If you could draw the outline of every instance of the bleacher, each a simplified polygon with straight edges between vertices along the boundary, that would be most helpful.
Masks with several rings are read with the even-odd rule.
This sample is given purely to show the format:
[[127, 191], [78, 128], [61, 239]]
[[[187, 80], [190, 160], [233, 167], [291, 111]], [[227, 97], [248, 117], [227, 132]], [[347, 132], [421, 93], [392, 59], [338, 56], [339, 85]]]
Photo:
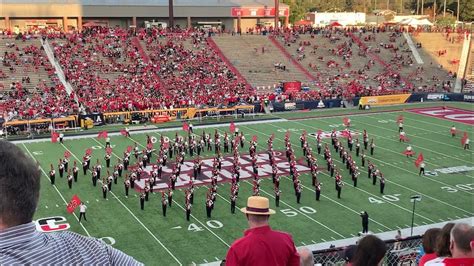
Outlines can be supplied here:
[[[254, 87], [258, 87], [273, 90], [275, 84], [284, 81], [300, 81], [307, 84], [310, 80], [288, 60], [284, 56], [269, 40], [267, 36], [257, 35], [246, 35], [238, 36], [224, 35], [212, 37], [216, 43], [228, 59], [248, 81]], [[285, 67], [285, 70], [279, 69], [274, 65], [281, 62]]]

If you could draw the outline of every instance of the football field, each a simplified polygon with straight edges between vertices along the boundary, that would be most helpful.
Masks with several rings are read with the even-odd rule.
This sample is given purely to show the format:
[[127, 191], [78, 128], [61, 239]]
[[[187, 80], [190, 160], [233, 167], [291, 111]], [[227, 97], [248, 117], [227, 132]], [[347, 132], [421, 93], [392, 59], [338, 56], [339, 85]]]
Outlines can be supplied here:
[[[425, 106], [410, 105], [404, 108], [374, 109], [370, 112], [355, 110], [350, 115], [335, 111], [288, 113], [272, 116], [272, 120], [243, 122], [235, 124], [248, 140], [257, 137], [261, 183], [260, 195], [270, 198], [271, 208], [277, 211], [270, 221], [272, 228], [292, 233], [296, 246], [303, 246], [356, 236], [361, 230], [360, 212], [364, 210], [370, 214], [370, 232], [377, 233], [411, 227], [412, 214], [411, 195], [421, 195], [423, 200], [416, 205], [415, 226], [432, 224], [474, 216], [474, 168], [472, 150], [464, 150], [460, 141], [465, 131], [472, 140], [473, 105], [460, 103], [442, 108], [442, 104]], [[206, 163], [212, 164], [213, 151], [200, 154], [204, 161], [204, 173], [197, 182], [191, 220], [186, 222], [184, 206], [184, 189], [192, 172], [192, 158], [187, 155], [176, 191], [166, 217], [162, 215], [160, 189], [166, 185], [159, 182], [144, 209], [140, 209], [139, 192], [133, 191], [126, 197], [122, 179], [115, 185], [104, 200], [102, 196], [101, 185], [92, 186], [90, 171], [84, 176], [80, 164], [87, 148], [92, 148], [92, 166], [99, 159], [103, 167], [101, 177], [107, 176], [104, 158], [106, 142], [95, 135], [66, 137], [64, 144], [51, 143], [49, 139], [16, 143], [29, 155], [39, 162], [43, 172], [40, 201], [35, 218], [58, 216], [66, 217], [72, 231], [102, 239], [148, 265], [186, 265], [211, 262], [223, 259], [229, 246], [242, 235], [247, 226], [245, 216], [238, 211], [232, 215], [230, 211], [230, 166], [232, 154], [224, 154], [225, 159], [212, 218], [206, 218], [205, 201], [208, 183]], [[330, 138], [325, 138], [333, 129], [344, 130], [343, 117], [350, 117], [353, 137], [362, 142], [362, 130], [367, 130], [370, 139], [374, 139], [376, 146], [373, 157], [367, 150], [367, 159], [376, 165], [386, 178], [385, 192], [381, 195], [378, 182], [375, 187], [367, 176], [367, 167], [361, 167], [361, 159], [352, 152], [360, 171], [357, 188], [353, 186], [349, 173], [331, 146], [332, 157], [343, 178], [342, 198], [338, 199], [333, 180], [326, 169], [326, 163], [322, 155], [317, 155], [315, 136], [319, 130], [323, 131], [323, 143], [331, 143]], [[133, 131], [130, 138], [118, 134], [111, 136], [113, 166], [127, 148], [136, 142], [140, 149], [146, 148], [146, 134], [159, 140], [162, 135], [174, 140], [176, 132], [184, 136], [185, 132], [180, 129], [157, 129], [144, 132]], [[309, 142], [318, 159], [319, 171], [318, 177], [322, 184], [322, 197], [318, 203], [315, 199], [315, 191], [311, 184], [311, 174], [302, 153], [299, 138], [305, 130], [309, 135]], [[291, 143], [295, 150], [303, 188], [301, 203], [297, 204], [286, 162], [284, 140], [286, 132], [290, 133]], [[69, 189], [66, 179], [56, 174], [56, 184], [52, 186], [49, 180], [50, 163], [55, 167], [66, 151], [71, 153], [69, 168], [76, 159], [80, 169], [78, 181]], [[273, 184], [268, 169], [267, 140], [273, 133], [275, 137], [273, 144], [280, 172], [282, 193], [279, 208], [275, 207]], [[241, 151], [242, 168], [239, 195], [236, 206], [244, 207], [247, 199], [252, 193], [251, 167], [248, 158], [248, 142]], [[77, 217], [66, 212], [66, 205], [75, 193], [88, 206], [86, 222], [79, 223]], [[215, 129], [222, 134], [229, 131], [229, 124], [194, 126], [194, 133], [200, 135], [205, 131], [213, 136]], [[399, 143], [397, 118], [402, 115], [404, 119], [404, 126], [409, 142]], [[419, 153], [423, 153], [427, 173], [420, 177], [414, 163]], [[409, 143], [417, 155], [407, 158], [403, 153]], [[460, 133], [451, 138], [450, 129], [454, 124]], [[137, 162], [132, 154], [130, 165]], [[152, 163], [156, 162], [157, 154], [153, 154]], [[341, 137], [342, 143], [347, 147], [345, 139]]]

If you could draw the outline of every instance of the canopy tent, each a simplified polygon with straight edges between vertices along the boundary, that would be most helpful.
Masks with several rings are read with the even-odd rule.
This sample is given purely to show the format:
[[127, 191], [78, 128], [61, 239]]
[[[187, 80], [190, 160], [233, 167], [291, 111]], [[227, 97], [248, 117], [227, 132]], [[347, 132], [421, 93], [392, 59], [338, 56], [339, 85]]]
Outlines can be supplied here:
[[333, 22], [329, 25], [332, 27], [340, 27], [343, 25], [336, 21]]

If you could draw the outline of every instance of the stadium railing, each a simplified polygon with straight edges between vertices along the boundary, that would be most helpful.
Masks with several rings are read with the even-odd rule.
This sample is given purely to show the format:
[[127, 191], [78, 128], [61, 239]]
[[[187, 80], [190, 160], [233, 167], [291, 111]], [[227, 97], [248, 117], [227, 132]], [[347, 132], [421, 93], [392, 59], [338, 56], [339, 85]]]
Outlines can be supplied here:
[[[387, 251], [382, 265], [392, 266], [405, 265], [417, 265], [417, 261], [419, 257], [419, 251], [422, 241], [422, 236], [414, 236], [398, 240], [386, 240]], [[315, 265], [346, 265], [345, 254], [346, 247], [336, 247], [322, 250], [313, 251], [313, 256]]]

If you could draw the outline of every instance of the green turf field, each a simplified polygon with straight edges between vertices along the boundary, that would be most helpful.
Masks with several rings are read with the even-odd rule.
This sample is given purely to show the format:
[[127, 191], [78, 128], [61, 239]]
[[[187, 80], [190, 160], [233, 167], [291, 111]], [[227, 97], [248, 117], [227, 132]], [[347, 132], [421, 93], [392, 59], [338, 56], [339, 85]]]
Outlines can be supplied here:
[[[277, 212], [271, 219], [271, 226], [275, 229], [287, 231], [292, 234], [298, 247], [332, 240], [354, 237], [361, 229], [359, 212], [366, 209], [370, 215], [370, 231], [376, 233], [410, 227], [412, 207], [409, 197], [416, 194], [422, 195], [423, 199], [417, 206], [415, 226], [474, 216], [474, 175], [472, 171], [444, 174], [434, 169], [463, 166], [473, 167], [472, 151], [461, 149], [460, 136], [452, 138], [448, 132], [453, 123], [461, 131], [472, 132], [471, 126], [400, 110], [396, 111], [367, 114], [354, 110], [357, 115], [351, 116], [353, 131], [367, 130], [370, 138], [374, 138], [376, 144], [375, 155], [367, 157], [384, 173], [386, 180], [385, 196], [380, 194], [378, 185], [373, 186], [371, 180], [367, 179], [367, 169], [362, 169], [357, 188], [353, 187], [349, 174], [331, 147], [337, 170], [341, 168], [345, 184], [342, 193], [342, 199], [337, 199], [334, 182], [325, 170], [326, 164], [322, 156], [317, 156], [319, 165], [323, 170], [318, 176], [323, 185], [321, 202], [316, 202], [309, 172], [300, 176], [304, 187], [301, 204], [297, 204], [290, 177], [281, 177], [282, 198]], [[72, 153], [70, 168], [74, 159], [79, 163], [86, 149], [93, 147], [92, 164], [99, 158], [103, 167], [102, 176], [106, 175], [104, 140], [94, 137], [66, 140], [63, 145], [49, 141], [17, 144], [39, 162], [44, 171], [40, 201], [36, 217], [63, 216], [67, 218], [73, 231], [115, 242], [113, 246], [124, 251], [146, 264], [173, 265], [211, 262], [223, 259], [230, 244], [242, 235], [247, 226], [245, 218], [241, 213], [231, 214], [229, 198], [230, 185], [226, 183], [219, 185], [218, 196], [211, 219], [206, 218], [204, 201], [207, 189], [203, 187], [196, 189], [191, 221], [185, 221], [184, 202], [184, 191], [175, 191], [173, 206], [169, 208], [166, 219], [161, 213], [161, 193], [155, 193], [145, 205], [145, 211], [140, 210], [138, 193], [134, 191], [126, 199], [122, 181], [114, 187], [107, 200], [103, 200], [100, 185], [94, 188], [91, 183], [90, 174], [83, 176], [80, 168], [79, 180], [70, 191], [65, 178], [60, 179], [57, 173], [55, 187], [49, 183], [48, 174], [51, 162], [54, 167], [67, 149]], [[254, 134], [258, 137], [258, 152], [266, 152], [268, 136], [275, 134], [274, 149], [284, 151], [284, 133], [290, 130], [292, 143], [298, 158], [303, 157], [298, 138], [305, 129], [309, 134], [322, 130], [343, 129], [342, 117], [333, 115], [340, 111], [324, 111], [325, 117], [281, 121], [262, 121], [257, 124], [237, 125], [249, 141]], [[415, 158], [406, 158], [402, 153], [408, 145], [398, 142], [398, 128], [395, 121], [401, 113], [405, 119], [405, 130], [415, 151], [423, 153], [428, 170], [438, 174], [429, 176], [418, 176], [418, 171], [414, 164]], [[76, 217], [66, 212], [66, 204], [75, 193], [88, 205], [87, 215], [88, 221], [79, 224]], [[124, 150], [135, 141], [142, 145], [146, 144], [145, 134], [133, 133], [130, 139], [120, 136], [114, 136], [111, 141], [115, 155], [121, 158]], [[252, 193], [251, 181], [241, 180], [237, 207], [245, 206], [247, 197]], [[261, 188], [261, 195], [270, 198], [271, 208], [275, 208], [272, 179], [264, 179]], [[314, 116], [317, 112], [283, 114], [278, 118], [289, 119]], [[175, 131], [147, 133], [158, 138], [162, 134], [174, 139]], [[472, 104], [459, 104], [457, 108], [472, 109]], [[220, 132], [228, 131], [228, 125], [216, 127]], [[315, 154], [316, 151], [315, 138], [309, 138]], [[240, 153], [248, 154], [248, 143]], [[213, 134], [214, 126], [203, 129]], [[206, 153], [204, 157], [212, 157], [214, 153]], [[203, 130], [196, 128], [195, 133], [200, 134]], [[131, 156], [131, 165], [136, 160]], [[360, 158], [355, 160], [360, 167]], [[325, 139], [324, 143], [330, 143], [330, 139]], [[112, 164], [117, 161], [113, 157]]]

